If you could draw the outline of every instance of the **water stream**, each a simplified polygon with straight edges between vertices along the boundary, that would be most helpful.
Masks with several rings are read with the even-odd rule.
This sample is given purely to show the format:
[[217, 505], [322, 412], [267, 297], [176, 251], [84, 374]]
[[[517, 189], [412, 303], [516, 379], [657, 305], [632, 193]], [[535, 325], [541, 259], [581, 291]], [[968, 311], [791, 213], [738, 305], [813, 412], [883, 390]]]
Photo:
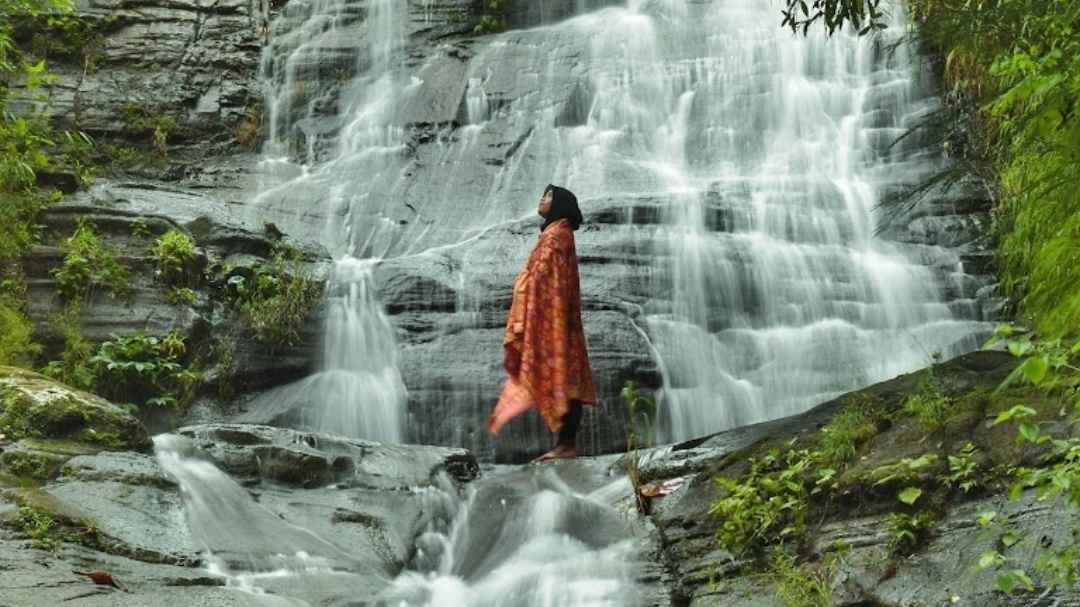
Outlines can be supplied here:
[[[210, 574], [220, 578], [253, 606], [355, 604], [356, 600], [383, 607], [459, 606], [480, 607], [609, 607], [638, 605], [637, 580], [640, 575], [642, 536], [634, 527], [629, 481], [624, 475], [611, 476], [598, 464], [497, 469], [471, 484], [462, 496], [444, 475], [432, 485], [407, 491], [405, 495], [428, 521], [415, 539], [415, 550], [405, 569], [395, 576], [373, 556], [369, 547], [356, 544], [339, 531], [321, 536], [288, 520], [296, 509], [282, 508], [272, 484], [245, 489], [220, 470], [187, 438], [165, 434], [154, 438], [158, 463], [181, 486], [188, 526]], [[372, 499], [363, 489], [350, 489], [348, 483], [326, 489], [337, 503], [363, 503]], [[282, 494], [282, 500], [292, 503], [315, 499], [307, 496]]]

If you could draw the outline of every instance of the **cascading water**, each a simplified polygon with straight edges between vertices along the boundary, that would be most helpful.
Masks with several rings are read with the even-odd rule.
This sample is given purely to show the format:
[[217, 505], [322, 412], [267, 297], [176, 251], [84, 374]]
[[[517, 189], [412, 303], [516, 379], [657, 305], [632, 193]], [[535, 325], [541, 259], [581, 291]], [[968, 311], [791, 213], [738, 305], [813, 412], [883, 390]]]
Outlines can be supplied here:
[[[579, 233], [579, 244], [617, 260], [628, 251], [649, 261], [652, 285], [633, 322], [648, 335], [663, 373], [662, 436], [671, 441], [794, 413], [843, 392], [925, 365], [934, 351], [949, 357], [973, 348], [985, 326], [963, 281], [963, 267], [955, 250], [890, 243], [876, 236], [875, 205], [933, 171], [941, 160], [913, 137], [894, 147], [892, 142], [937, 102], [918, 79], [918, 60], [907, 42], [903, 11], [897, 8], [890, 28], [876, 37], [794, 35], [778, 26], [775, 7], [765, 1], [635, 0], [546, 26], [472, 40], [466, 45], [432, 43], [420, 53], [405, 54], [403, 42], [431, 25], [432, 4], [400, 0], [293, 1], [276, 24], [265, 70], [272, 121], [265, 187], [257, 198], [259, 212], [300, 232], [313, 227], [338, 258], [406, 258], [460, 242], [530, 215], [544, 183], [559, 182], [577, 192], [587, 215], [629, 209], [635, 223]], [[449, 348], [440, 360], [415, 347], [406, 385], [445, 412], [488, 408], [500, 386], [492, 376], [446, 379], [465, 353]], [[405, 407], [405, 393], [393, 378], [373, 389], [380, 407]], [[490, 264], [453, 266], [457, 284], [484, 283]], [[506, 245], [483, 250], [517, 265], [527, 252]], [[375, 303], [352, 316], [359, 326], [384, 326], [362, 316], [380, 313]], [[604, 266], [582, 269], [588, 311], [591, 274], [614, 271]], [[633, 286], [603, 294], [605, 298], [641, 300]], [[487, 328], [460, 320], [432, 324], [462, 330]], [[384, 341], [383, 361], [393, 366], [393, 342]], [[487, 359], [499, 360], [495, 332]]]
[[457, 605], [480, 607], [632, 606], [642, 602], [635, 594], [638, 546], [624, 514], [612, 507], [612, 498], [630, 504], [630, 482], [624, 476], [583, 494], [573, 491], [550, 468], [500, 473], [471, 487], [447, 530], [430, 530], [418, 539], [418, 568], [401, 574], [383, 595], [386, 605], [428, 606]]
[[210, 573], [224, 578], [227, 586], [252, 596], [254, 604], [270, 606], [308, 605], [303, 599], [328, 593], [319, 588], [329, 584], [339, 596], [365, 592], [367, 588], [349, 574], [369, 566], [370, 559], [362, 555], [350, 554], [348, 549], [305, 529], [286, 522], [268, 508], [253, 500], [249, 492], [208, 461], [200, 457], [191, 441], [176, 435], [160, 435], [154, 438], [155, 453], [160, 467], [179, 484], [184, 497], [187, 525], [195, 545], [201, 549]]
[[[339, 533], [323, 537], [290, 522], [273, 510], [273, 486], [260, 486], [258, 500], [207, 459], [193, 441], [181, 436], [161, 435], [155, 438], [155, 452], [162, 469], [179, 484], [183, 495], [188, 527], [209, 571], [258, 606], [352, 605], [359, 601], [382, 607], [459, 606], [581, 607], [632, 606], [642, 602], [636, 591], [642, 538], [631, 525], [627, 510], [633, 507], [630, 484], [626, 476], [608, 477], [602, 466], [562, 468], [580, 487], [575, 491], [552, 467], [503, 470], [470, 484], [465, 499], [459, 498], [453, 484], [444, 476], [435, 479], [435, 485], [396, 492], [422, 504], [410, 511], [426, 512], [430, 522], [416, 540], [412, 566], [393, 579], [378, 575], [373, 588], [371, 572], [380, 570], [378, 559]], [[348, 482], [327, 490], [333, 497], [320, 507], [372, 499], [361, 481], [358, 488]], [[306, 501], [313, 498], [287, 493], [284, 499]]]
[[[322, 239], [338, 258], [330, 275], [321, 367], [314, 375], [261, 396], [253, 405], [253, 411], [240, 421], [273, 422], [299, 428], [396, 443], [403, 442], [406, 390], [397, 366], [397, 342], [374, 292], [371, 269], [374, 261], [351, 257], [349, 221], [329, 221]], [[267, 52], [263, 67], [269, 82], [281, 84], [268, 90], [271, 137], [264, 162], [272, 171], [283, 171], [293, 177], [286, 182], [289, 187], [302, 187], [307, 180], [333, 179], [349, 167], [336, 165], [311, 173], [302, 168], [297, 178], [288, 160], [288, 127], [310, 120], [315, 107], [325, 102], [317, 85], [314, 89], [315, 101], [298, 103], [310, 81], [299, 76], [335, 65], [342, 69], [354, 69], [357, 62], [368, 66], [369, 78], [352, 83], [351, 104], [341, 112], [351, 120], [343, 130], [340, 156], [364, 165], [369, 171], [401, 150], [400, 130], [386, 124], [386, 113], [400, 93], [393, 70], [403, 45], [403, 6], [397, 0], [373, 0], [362, 22], [368, 42], [363, 56], [344, 58], [334, 42], [347, 38], [361, 13], [346, 1], [290, 2], [283, 18], [283, 34]], [[257, 200], [276, 197], [276, 188], [266, 185]], [[315, 158], [315, 138], [309, 138], [305, 156]], [[343, 180], [333, 188], [348, 189], [355, 184]], [[339, 209], [348, 216], [348, 205]]]
[[373, 291], [370, 261], [344, 257], [336, 262], [330, 281], [321, 370], [301, 380], [264, 393], [251, 405], [252, 412], [238, 421], [272, 422], [278, 425], [393, 443], [403, 443], [405, 387], [397, 365], [397, 346], [393, 331]]

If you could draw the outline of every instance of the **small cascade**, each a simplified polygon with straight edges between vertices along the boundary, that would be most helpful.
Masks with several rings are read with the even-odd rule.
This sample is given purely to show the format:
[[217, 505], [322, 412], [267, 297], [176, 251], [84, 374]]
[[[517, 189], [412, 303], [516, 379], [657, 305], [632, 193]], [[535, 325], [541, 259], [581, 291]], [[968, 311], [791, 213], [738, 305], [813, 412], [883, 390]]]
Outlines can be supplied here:
[[393, 331], [374, 292], [372, 272], [374, 261], [346, 257], [336, 262], [328, 286], [327, 313], [322, 363], [318, 372], [296, 382], [270, 391], [255, 400], [250, 414], [241, 417], [240, 421], [264, 423], [392, 443], [404, 442], [404, 415], [407, 392], [397, 365], [398, 346]]
[[362, 561], [342, 548], [308, 530], [288, 523], [253, 499], [251, 494], [213, 464], [200, 457], [190, 440], [176, 435], [160, 435], [154, 438], [154, 450], [159, 466], [181, 486], [188, 528], [195, 544], [200, 547], [209, 573], [224, 578], [226, 586], [251, 596], [253, 605], [292, 606], [309, 605], [304, 599], [316, 595], [320, 585], [333, 584], [345, 594], [351, 583], [350, 572], [362, 568]]
[[471, 486], [447, 529], [431, 529], [418, 538], [415, 568], [398, 576], [377, 604], [434, 607], [445, 605], [477, 607], [570, 607], [633, 606], [643, 602], [636, 592], [639, 547], [628, 522], [628, 515], [612, 506], [621, 498], [624, 505], [631, 502], [629, 480], [622, 476], [583, 495], [568, 487], [550, 467], [501, 472]]

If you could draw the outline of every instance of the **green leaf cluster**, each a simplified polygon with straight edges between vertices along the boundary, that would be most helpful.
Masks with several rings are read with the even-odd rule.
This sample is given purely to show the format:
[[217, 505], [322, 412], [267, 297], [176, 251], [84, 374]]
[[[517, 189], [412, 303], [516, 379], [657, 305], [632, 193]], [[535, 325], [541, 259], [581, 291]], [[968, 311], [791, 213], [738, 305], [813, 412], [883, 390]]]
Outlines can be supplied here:
[[259, 340], [275, 346], [294, 345], [300, 341], [305, 321], [321, 300], [323, 289], [323, 283], [312, 278], [296, 250], [288, 247], [278, 247], [269, 263], [256, 267], [250, 276], [235, 275], [227, 281], [227, 296], [232, 308], [253, 331]]
[[[151, 253], [155, 261], [158, 279], [166, 286], [189, 291], [191, 286], [197, 285], [199, 276], [195, 263], [196, 259], [196, 253], [194, 240], [183, 232], [174, 228], [167, 231], [157, 239], [151, 249]], [[186, 299], [186, 294], [177, 294], [179, 298]]]
[[56, 281], [58, 291], [67, 302], [76, 305], [89, 299], [98, 288], [103, 288], [115, 297], [125, 296], [130, 292], [129, 274], [126, 268], [119, 263], [115, 251], [103, 242], [91, 223], [86, 218], [80, 218], [73, 234], [62, 243], [61, 250], [64, 254], [64, 259], [60, 267], [53, 269], [51, 273]]

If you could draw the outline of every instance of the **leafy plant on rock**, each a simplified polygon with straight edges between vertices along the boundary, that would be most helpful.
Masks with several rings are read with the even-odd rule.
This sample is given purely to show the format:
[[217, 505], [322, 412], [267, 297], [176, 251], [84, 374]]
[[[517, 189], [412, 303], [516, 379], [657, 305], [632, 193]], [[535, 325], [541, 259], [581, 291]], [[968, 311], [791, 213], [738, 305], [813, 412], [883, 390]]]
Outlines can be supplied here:
[[279, 247], [269, 263], [255, 267], [251, 276], [236, 275], [229, 279], [227, 286], [228, 297], [232, 307], [253, 331], [259, 340], [276, 346], [296, 344], [300, 339], [304, 323], [322, 298], [323, 284], [312, 278], [304, 266], [297, 251], [286, 247]]
[[90, 360], [95, 376], [95, 383], [98, 393], [118, 403], [130, 403], [136, 406], [147, 406], [163, 408], [173, 408], [184, 405], [190, 400], [199, 375], [182, 362], [186, 353], [185, 340], [175, 332], [162, 337], [150, 336], [140, 333], [123, 337], [113, 335], [112, 339], [101, 344], [96, 353]]
[[128, 295], [130, 279], [128, 271], [117, 260], [117, 256], [114, 250], [103, 242], [91, 223], [86, 218], [80, 218], [73, 234], [62, 243], [61, 250], [65, 255], [61, 266], [52, 270], [52, 274], [62, 297], [69, 302], [80, 302], [88, 300], [97, 288], [104, 288], [114, 297]]

